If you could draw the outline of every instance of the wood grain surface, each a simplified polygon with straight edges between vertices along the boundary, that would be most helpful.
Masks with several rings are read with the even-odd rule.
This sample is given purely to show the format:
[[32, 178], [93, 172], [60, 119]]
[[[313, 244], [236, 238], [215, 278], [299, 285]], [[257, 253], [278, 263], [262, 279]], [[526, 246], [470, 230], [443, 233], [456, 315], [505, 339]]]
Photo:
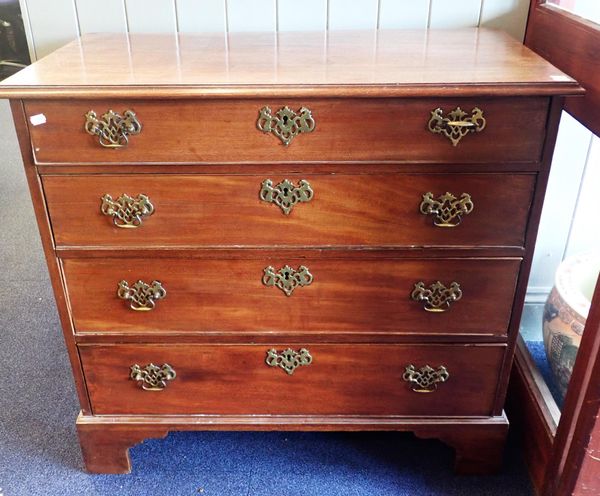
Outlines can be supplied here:
[[146, 439], [161, 438], [174, 431], [211, 431], [218, 430], [269, 431], [273, 430], [296, 431], [314, 430], [325, 431], [413, 431], [417, 437], [425, 439], [438, 438], [456, 451], [455, 471], [460, 474], [490, 474], [498, 471], [502, 465], [504, 444], [508, 428], [507, 416], [503, 413], [497, 416], [475, 417], [451, 417], [356, 415], [199, 415], [79, 415], [77, 419], [77, 429], [87, 470], [94, 473], [128, 473], [131, 469], [128, 449]]
[[[79, 346], [94, 414], [239, 414], [410, 415], [437, 416], [490, 415], [497, 384], [499, 365], [504, 353], [503, 345], [430, 345], [313, 345], [306, 343], [300, 347], [308, 349], [312, 357], [312, 364], [298, 367], [290, 376], [282, 368], [268, 366], [265, 361], [269, 349], [281, 351], [289, 347], [287, 343], [273, 343], [269, 345], [208, 346], [178, 345], [98, 346]], [[450, 378], [432, 393], [416, 393], [402, 377], [409, 364], [419, 368], [427, 364], [437, 369], [441, 364], [449, 370]], [[136, 364], [143, 367], [149, 363], [160, 365], [168, 363], [178, 374], [162, 391], [144, 391], [136, 381], [129, 379], [130, 366]]]
[[565, 109], [596, 134], [600, 136], [600, 79], [598, 75], [600, 68], [600, 52], [597, 48], [600, 44], [600, 29], [598, 23], [584, 18], [545, 1], [533, 0], [531, 5], [525, 41], [526, 45], [556, 66], [578, 80], [585, 89], [586, 93], [583, 98], [567, 98], [565, 104]]
[[[422, 259], [418, 260], [386, 259], [361, 260], [359, 253], [356, 260], [325, 260], [318, 258], [285, 259], [270, 258], [245, 260], [128, 259], [74, 259], [62, 260], [75, 329], [80, 333], [110, 331], [144, 333], [149, 337], [161, 332], [258, 332], [292, 336], [298, 332], [332, 333], [353, 331], [374, 333], [399, 332], [416, 335], [461, 332], [483, 332], [505, 337], [511, 312], [520, 259]], [[439, 280], [448, 287], [453, 280], [460, 284], [464, 295], [448, 311], [440, 313], [425, 312], [422, 304], [409, 298], [416, 282], [422, 281], [429, 285]], [[167, 291], [166, 298], [158, 301], [153, 311], [137, 312], [129, 309], [129, 302], [117, 298], [117, 285], [124, 278], [130, 285], [139, 279], [148, 283], [157, 279]], [[296, 269], [304, 264], [315, 278], [309, 286], [297, 287], [290, 297], [278, 288], [262, 284], [263, 268], [270, 266], [278, 269], [287, 264]]]
[[[442, 163], [496, 163], [505, 161], [536, 162], [541, 158], [549, 101], [546, 97], [505, 98], [359, 99], [316, 99], [308, 97], [301, 99], [268, 98], [241, 100], [198, 100], [158, 101], [123, 99], [69, 101], [34, 100], [25, 102], [26, 116], [44, 115], [46, 123], [29, 126], [36, 163], [211, 163], [320, 162], [327, 161], [348, 162], [361, 160], [410, 162], [419, 161]], [[133, 110], [142, 125], [140, 134], [131, 136], [126, 147], [115, 149], [103, 148], [97, 138], [84, 130], [86, 112], [94, 110], [99, 117], [110, 109], [122, 114], [126, 110]], [[257, 130], [258, 111], [268, 105], [273, 113], [287, 105], [297, 113], [303, 107], [310, 109], [315, 122], [315, 131], [297, 135], [287, 147], [275, 135]], [[483, 131], [466, 135], [456, 147], [444, 136], [430, 132], [427, 128], [433, 110], [439, 107], [446, 114], [459, 106], [469, 114], [477, 107], [483, 110], [487, 123]]]
[[178, 35], [134, 34], [97, 34], [84, 36], [0, 84], [0, 97], [58, 97], [144, 96], [155, 98], [186, 96], [255, 96], [259, 93], [284, 96], [295, 94], [377, 96], [430, 96], [506, 93], [517, 95], [575, 93], [581, 90], [576, 82], [540, 58], [520, 43], [502, 32], [483, 29], [423, 30], [384, 30], [296, 33], [185, 34]]
[[[55, 240], [57, 246], [135, 248], [233, 246], [271, 247], [276, 246], [302, 247], [313, 246], [464, 246], [523, 246], [528, 214], [535, 184], [535, 174], [368, 174], [188, 175], [120, 175], [44, 176], [43, 183]], [[108, 193], [115, 200], [124, 193], [135, 198], [139, 193], [147, 195], [155, 209], [152, 215], [144, 218], [140, 228], [128, 229], [116, 227], [111, 217], [100, 212], [101, 198]], [[454, 228], [435, 227], [434, 216], [421, 214], [419, 207], [426, 192], [432, 192], [435, 199], [449, 191], [457, 197], [469, 193], [475, 208]], [[309, 202], [296, 204], [287, 216], [277, 205], [260, 200], [259, 193], [264, 179], [271, 179], [274, 186], [288, 178], [295, 186], [302, 180], [308, 181], [315, 195]]]

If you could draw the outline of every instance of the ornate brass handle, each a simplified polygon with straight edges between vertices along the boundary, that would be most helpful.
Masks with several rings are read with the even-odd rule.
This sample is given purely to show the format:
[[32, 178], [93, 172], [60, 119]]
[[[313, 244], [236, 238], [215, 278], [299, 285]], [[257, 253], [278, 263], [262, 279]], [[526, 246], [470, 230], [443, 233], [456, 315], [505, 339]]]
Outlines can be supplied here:
[[156, 305], [155, 301], [165, 298], [166, 292], [161, 283], [155, 280], [149, 285], [141, 280], [139, 280], [130, 287], [127, 281], [123, 280], [118, 283], [117, 296], [121, 299], [130, 301], [130, 309], [137, 311], [151, 311]]
[[445, 382], [449, 379], [450, 375], [446, 367], [440, 365], [437, 369], [433, 369], [430, 365], [426, 365], [417, 370], [414, 365], [408, 365], [405, 369], [403, 376], [404, 381], [409, 382], [413, 391], [419, 393], [429, 393], [434, 392], [437, 388], [437, 384]]
[[460, 300], [462, 296], [462, 291], [458, 282], [452, 282], [448, 288], [439, 281], [437, 281], [426, 288], [424, 282], [415, 283], [414, 288], [411, 294], [411, 298], [415, 301], [424, 302], [424, 310], [430, 312], [443, 312], [449, 309], [451, 303]]
[[313, 280], [313, 276], [307, 267], [302, 265], [296, 270], [289, 266], [286, 265], [277, 271], [271, 266], [265, 267], [262, 281], [265, 286], [275, 286], [284, 292], [287, 296], [291, 296], [294, 290], [300, 286], [307, 286], [311, 284]]
[[143, 217], [149, 216], [154, 213], [154, 206], [146, 195], [140, 194], [133, 198], [125, 194], [114, 200], [111, 195], [107, 193], [101, 199], [101, 205], [100, 209], [102, 214], [112, 217], [114, 225], [120, 228], [138, 228], [142, 223]]
[[452, 145], [456, 147], [462, 138], [470, 133], [480, 132], [486, 127], [486, 120], [483, 115], [483, 111], [477, 107], [473, 108], [470, 116], [459, 107], [448, 113], [448, 117], [444, 117], [443, 110], [440, 108], [431, 111], [431, 117], [428, 123], [428, 128], [432, 133], [444, 135], [451, 141]]
[[279, 207], [285, 215], [289, 215], [292, 209], [297, 203], [308, 202], [313, 198], [314, 194], [309, 182], [305, 180], [300, 180], [297, 187], [287, 179], [274, 186], [270, 179], [267, 179], [262, 183], [259, 195], [261, 200], [268, 203], [273, 203]]
[[130, 379], [132, 380], [139, 381], [142, 389], [149, 391], [162, 391], [167, 385], [167, 381], [173, 380], [176, 376], [176, 372], [170, 365], [166, 363], [160, 366], [151, 363], [143, 367], [137, 364], [132, 365], [130, 368]]
[[420, 212], [425, 215], [434, 215], [433, 224], [438, 227], [456, 227], [462, 222], [462, 215], [466, 215], [472, 212], [474, 205], [470, 195], [463, 192], [459, 199], [449, 192], [434, 198], [432, 192], [428, 192], [423, 195], [420, 207]]
[[312, 132], [315, 128], [315, 121], [310, 110], [305, 107], [301, 107], [298, 113], [286, 106], [280, 109], [273, 115], [270, 107], [266, 106], [259, 110], [259, 116], [257, 122], [257, 128], [264, 133], [272, 133], [282, 141], [285, 146], [288, 146], [295, 137], [299, 134]]
[[312, 357], [307, 349], [303, 348], [298, 351], [288, 348], [279, 353], [274, 348], [267, 351], [266, 363], [270, 366], [274, 367], [278, 367], [284, 370], [288, 375], [292, 375], [298, 366], [309, 366], [312, 362]]
[[100, 145], [109, 148], [121, 148], [127, 146], [130, 135], [136, 135], [141, 132], [142, 126], [138, 120], [135, 113], [130, 110], [125, 110], [123, 116], [109, 109], [99, 120], [95, 111], [91, 110], [85, 114], [85, 120], [84, 129], [88, 134], [98, 136]]

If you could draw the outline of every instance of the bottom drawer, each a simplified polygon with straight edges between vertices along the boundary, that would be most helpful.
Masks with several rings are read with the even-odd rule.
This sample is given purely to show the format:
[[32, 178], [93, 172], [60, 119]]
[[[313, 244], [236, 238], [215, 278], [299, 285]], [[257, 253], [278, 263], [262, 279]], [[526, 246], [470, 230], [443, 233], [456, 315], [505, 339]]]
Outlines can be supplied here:
[[[273, 344], [269, 345], [80, 345], [79, 350], [94, 414], [202, 414], [361, 415], [450, 416], [488, 416], [492, 413], [500, 369], [505, 350], [505, 345], [374, 345], [332, 344], [304, 345]], [[422, 369], [427, 365], [434, 370]]]

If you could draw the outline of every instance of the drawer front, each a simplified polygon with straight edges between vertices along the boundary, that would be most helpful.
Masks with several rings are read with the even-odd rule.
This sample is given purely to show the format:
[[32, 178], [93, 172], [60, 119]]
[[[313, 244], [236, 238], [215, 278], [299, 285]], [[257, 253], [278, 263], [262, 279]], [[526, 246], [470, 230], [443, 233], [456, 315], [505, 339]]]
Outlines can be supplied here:
[[[544, 139], [548, 105], [548, 98], [532, 97], [528, 98], [467, 99], [336, 99], [156, 101], [115, 100], [107, 101], [27, 101], [24, 105], [28, 118], [44, 114], [33, 119], [38, 125], [29, 124], [35, 158], [38, 163], [197, 163], [250, 162], [255, 163], [345, 161], [422, 161], [448, 163], [525, 161], [539, 161]], [[486, 126], [482, 129], [482, 120], [473, 116], [474, 108], [482, 111]], [[270, 107], [272, 118], [267, 121], [260, 110]], [[277, 113], [286, 106], [298, 115]], [[467, 113], [463, 117], [451, 113], [459, 107]], [[431, 113], [439, 107], [442, 113], [437, 121]], [[103, 117], [110, 109], [120, 115]]]
[[[367, 332], [372, 333], [445, 334], [472, 333], [506, 335], [521, 259], [369, 259], [287, 259], [259, 258], [255, 259], [202, 260], [198, 259], [80, 259], [64, 259], [63, 264], [75, 328], [79, 332], [130, 332], [151, 334], [159, 331], [266, 333], [270, 334]], [[143, 283], [134, 288], [138, 279]]]
[[199, 175], [145, 175], [47, 176], [42, 179], [57, 246], [210, 246], [223, 245], [246, 246], [318, 246], [341, 245], [404, 246], [523, 246], [528, 212], [535, 184], [535, 176], [531, 174], [447, 174], [307, 175], [290, 174], [237, 176]]
[[[281, 343], [269, 345], [231, 345], [215, 346], [193, 345], [130, 345], [80, 346], [79, 350], [94, 414], [281, 414], [300, 415], [307, 414], [457, 416], [486, 416], [492, 413], [499, 372], [506, 348], [501, 345], [318, 345]], [[424, 377], [426, 365], [433, 369], [429, 381]]]

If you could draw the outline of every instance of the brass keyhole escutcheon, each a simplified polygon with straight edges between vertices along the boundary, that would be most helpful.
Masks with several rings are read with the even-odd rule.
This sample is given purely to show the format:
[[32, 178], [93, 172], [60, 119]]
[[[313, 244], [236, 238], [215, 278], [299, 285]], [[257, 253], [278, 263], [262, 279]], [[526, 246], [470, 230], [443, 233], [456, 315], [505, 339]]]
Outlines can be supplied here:
[[297, 113], [287, 106], [283, 107], [273, 114], [270, 107], [266, 106], [259, 110], [259, 116], [256, 125], [259, 130], [265, 133], [271, 133], [280, 139], [285, 146], [288, 146], [296, 136], [300, 134], [313, 132], [315, 128], [315, 121], [310, 110], [305, 107], [300, 108]]
[[308, 286], [312, 283], [314, 278], [307, 267], [302, 265], [297, 268], [299, 269], [294, 269], [288, 265], [286, 265], [277, 271], [271, 266], [264, 268], [262, 281], [265, 286], [274, 286], [280, 289], [287, 297], [291, 296], [295, 289], [299, 287]]
[[272, 203], [278, 206], [285, 215], [289, 215], [294, 207], [299, 203], [305, 203], [309, 202], [313, 199], [314, 195], [313, 189], [308, 181], [303, 179], [298, 182], [298, 186], [295, 186], [293, 182], [287, 179], [274, 186], [272, 179], [265, 179], [261, 185], [259, 196], [261, 200], [267, 203]]

